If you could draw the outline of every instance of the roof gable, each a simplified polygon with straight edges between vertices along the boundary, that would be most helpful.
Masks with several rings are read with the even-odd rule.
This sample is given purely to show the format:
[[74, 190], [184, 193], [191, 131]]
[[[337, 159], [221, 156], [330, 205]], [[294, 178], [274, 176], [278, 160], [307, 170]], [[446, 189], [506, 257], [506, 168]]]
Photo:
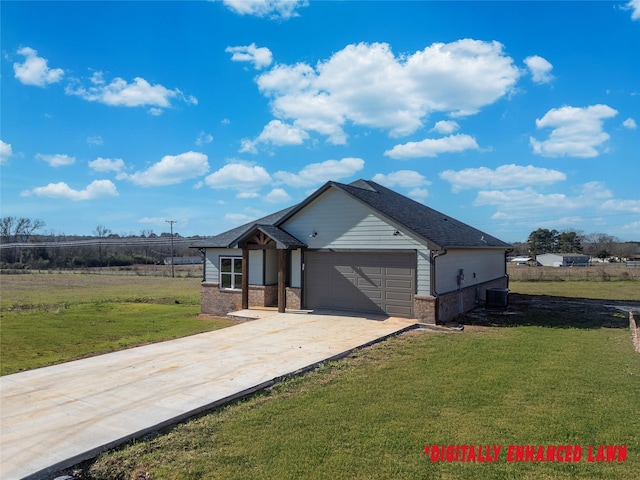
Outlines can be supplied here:
[[278, 221], [280, 225], [297, 214], [306, 206], [317, 198], [329, 188], [336, 188], [346, 193], [351, 197], [361, 202], [390, 221], [400, 225], [428, 242], [431, 248], [510, 248], [510, 245], [488, 234], [413, 200], [372, 181], [359, 180], [348, 185], [330, 181], [305, 200], [293, 208]]
[[295, 245], [304, 246], [304, 244], [280, 228], [275, 229], [270, 227], [280, 227], [285, 222], [296, 215], [328, 189], [335, 188], [344, 192], [350, 197], [362, 203], [389, 221], [399, 225], [426, 241], [430, 248], [511, 248], [510, 244], [402, 195], [375, 182], [360, 179], [350, 184], [345, 184], [329, 181], [301, 203], [220, 234], [192, 245], [193, 248], [231, 248], [236, 246], [238, 241], [257, 228], [289, 248]]
[[237, 241], [259, 225], [273, 225], [279, 221], [284, 216], [296, 207], [295, 205], [269, 215], [227, 231], [220, 234], [198, 242], [191, 245], [191, 248], [231, 248]]

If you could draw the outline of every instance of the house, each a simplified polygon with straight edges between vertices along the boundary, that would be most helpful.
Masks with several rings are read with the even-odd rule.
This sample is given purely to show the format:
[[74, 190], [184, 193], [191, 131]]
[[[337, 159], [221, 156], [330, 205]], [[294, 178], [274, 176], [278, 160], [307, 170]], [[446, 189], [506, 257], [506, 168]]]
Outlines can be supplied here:
[[508, 258], [508, 262], [512, 264], [514, 264], [518, 266], [528, 266], [529, 264], [533, 259], [529, 256], [516, 256], [518, 257]]
[[535, 256], [538, 263], [543, 266], [562, 267], [589, 266], [590, 262], [590, 258], [588, 255], [580, 254], [574, 254], [548, 253]]
[[223, 315], [235, 310], [255, 306], [278, 306], [278, 310], [293, 309], [335, 309], [420, 319], [429, 322], [449, 320], [484, 301], [486, 288], [505, 288], [509, 285], [506, 273], [506, 252], [512, 248], [509, 244], [399, 194], [372, 181], [358, 180], [348, 185], [329, 181], [301, 203], [192, 245], [203, 253], [205, 258], [202, 287], [202, 313]]

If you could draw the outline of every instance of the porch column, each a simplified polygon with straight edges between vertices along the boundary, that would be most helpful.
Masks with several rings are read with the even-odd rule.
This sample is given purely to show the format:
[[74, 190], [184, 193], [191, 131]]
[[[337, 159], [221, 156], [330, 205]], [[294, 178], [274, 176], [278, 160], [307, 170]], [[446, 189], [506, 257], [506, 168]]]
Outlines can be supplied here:
[[249, 309], [249, 251], [246, 247], [242, 249], [242, 293], [241, 295], [242, 309]]
[[283, 249], [279, 249], [278, 252], [278, 313], [284, 313], [286, 309], [286, 255], [287, 251]]

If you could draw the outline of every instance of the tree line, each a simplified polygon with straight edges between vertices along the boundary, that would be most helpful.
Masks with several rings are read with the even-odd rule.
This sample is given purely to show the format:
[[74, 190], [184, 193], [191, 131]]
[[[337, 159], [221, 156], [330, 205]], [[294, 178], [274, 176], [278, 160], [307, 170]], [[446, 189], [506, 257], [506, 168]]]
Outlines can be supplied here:
[[172, 257], [195, 256], [199, 253], [188, 246], [201, 237], [183, 237], [178, 233], [163, 233], [159, 235], [150, 230], [143, 230], [138, 234], [116, 234], [106, 227], [101, 225], [97, 226], [92, 235], [85, 236], [50, 233], [42, 233], [46, 223], [42, 220], [9, 216], [0, 218], [0, 268], [57, 269], [120, 266], [127, 266], [139, 264], [156, 264], [164, 262], [165, 258]]
[[[148, 229], [136, 234], [117, 234], [103, 225], [98, 225], [91, 235], [84, 236], [49, 233], [44, 233], [45, 222], [39, 219], [6, 216], [0, 218], [0, 268], [30, 268], [34, 269], [99, 267], [162, 263], [165, 258], [172, 256], [172, 243], [174, 257], [195, 256], [199, 253], [188, 247], [201, 236], [183, 237], [176, 233], [172, 234], [165, 232], [159, 235]], [[572, 230], [561, 231], [539, 228], [531, 232], [526, 242], [514, 242], [514, 255], [534, 255], [546, 253], [582, 253], [603, 259], [616, 258], [621, 259], [640, 254], [640, 242], [623, 242], [616, 237], [605, 233], [586, 233]]]
[[514, 244], [515, 252], [520, 255], [528, 255], [533, 256], [548, 253], [580, 253], [603, 259], [610, 259], [615, 258], [619, 259], [631, 257], [640, 254], [640, 242], [624, 242], [614, 236], [604, 233], [593, 233], [587, 234], [583, 232], [570, 230], [562, 231], [539, 228], [530, 233], [526, 242]]

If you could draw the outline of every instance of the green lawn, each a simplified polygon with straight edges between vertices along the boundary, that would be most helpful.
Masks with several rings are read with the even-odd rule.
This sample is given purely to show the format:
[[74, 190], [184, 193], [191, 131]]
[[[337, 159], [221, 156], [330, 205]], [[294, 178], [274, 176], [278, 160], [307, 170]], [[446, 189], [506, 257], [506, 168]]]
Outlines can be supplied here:
[[3, 375], [139, 345], [181, 337], [225, 327], [234, 324], [230, 319], [199, 318], [200, 304], [200, 280], [191, 278], [147, 277], [105, 275], [51, 274], [26, 274], [22, 275], [3, 275], [0, 279], [1, 294], [0, 323], [0, 374]]
[[[510, 328], [469, 327], [462, 333], [409, 333], [361, 351], [344, 360], [331, 363], [303, 377], [294, 378], [261, 393], [178, 426], [167, 432], [101, 457], [84, 471], [85, 479], [157, 479], [459, 479], [637, 479], [640, 468], [640, 357], [632, 348], [629, 329], [620, 322], [597, 322], [587, 328], [573, 328], [563, 320], [563, 312], [549, 309], [548, 326], [537, 317], [530, 327], [526, 320]], [[219, 328], [230, 322], [196, 316], [199, 310], [199, 279], [46, 274], [1, 276], [1, 366], [4, 374], [103, 352]], [[511, 290], [518, 293], [628, 300], [640, 300], [637, 282], [513, 282]], [[512, 463], [506, 461], [508, 445], [581, 445], [585, 453], [580, 463]], [[497, 463], [431, 462], [424, 452], [425, 445], [500, 445], [504, 448]], [[619, 463], [589, 463], [586, 458], [589, 445], [627, 445], [627, 460]]]
[[[504, 329], [476, 328], [460, 333], [410, 333], [362, 351], [343, 361], [332, 363], [308, 375], [285, 382], [269, 391], [174, 428], [171, 432], [101, 457], [89, 471], [93, 479], [136, 478], [169, 479], [455, 479], [459, 478], [480, 479], [636, 479], [640, 466], [640, 417], [636, 411], [640, 396], [640, 356], [632, 351], [628, 329], [577, 330], [536, 327], [521, 327]], [[507, 445], [582, 445], [585, 457], [578, 463], [507, 463]], [[503, 451], [497, 463], [433, 463], [422, 453], [426, 445], [503, 445]], [[628, 445], [626, 463], [588, 463], [586, 458], [588, 446], [604, 444]]]
[[562, 281], [544, 282], [522, 281], [509, 281], [509, 287], [511, 292], [533, 295], [545, 295], [569, 297], [611, 300], [629, 300], [640, 301], [640, 281], [636, 280], [626, 280], [624, 281]]

